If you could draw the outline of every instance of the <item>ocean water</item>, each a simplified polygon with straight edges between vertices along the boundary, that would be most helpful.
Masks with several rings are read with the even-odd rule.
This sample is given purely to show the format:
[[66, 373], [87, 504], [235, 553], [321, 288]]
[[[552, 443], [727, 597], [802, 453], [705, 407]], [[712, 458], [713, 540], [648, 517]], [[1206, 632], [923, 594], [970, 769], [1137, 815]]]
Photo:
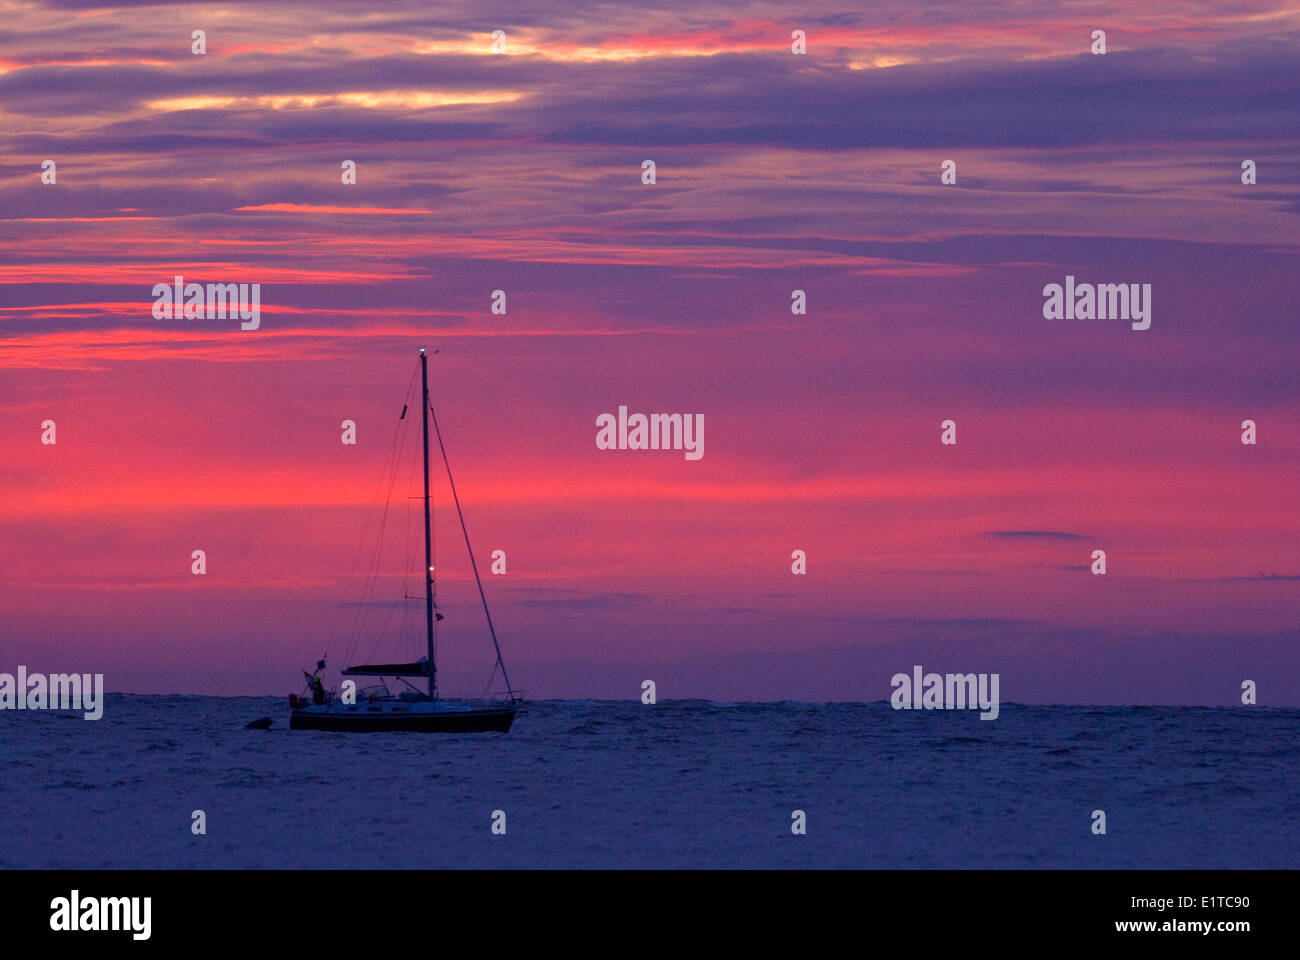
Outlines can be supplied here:
[[[0, 867], [405, 867], [1291, 868], [1300, 864], [1300, 710], [1249, 708], [1003, 706], [998, 720], [981, 721], [976, 711], [894, 711], [886, 704], [551, 701], [528, 703], [509, 734], [352, 734], [290, 731], [282, 699], [109, 695], [101, 721], [50, 711], [0, 713], [5, 778], [0, 797]], [[276, 721], [269, 731], [244, 730], [244, 723], [267, 714]], [[1107, 835], [1090, 833], [1095, 808], [1106, 813]], [[193, 810], [206, 812], [207, 835], [191, 833]], [[790, 832], [795, 809], [806, 811], [807, 835]], [[490, 831], [494, 810], [505, 811], [506, 835]]]

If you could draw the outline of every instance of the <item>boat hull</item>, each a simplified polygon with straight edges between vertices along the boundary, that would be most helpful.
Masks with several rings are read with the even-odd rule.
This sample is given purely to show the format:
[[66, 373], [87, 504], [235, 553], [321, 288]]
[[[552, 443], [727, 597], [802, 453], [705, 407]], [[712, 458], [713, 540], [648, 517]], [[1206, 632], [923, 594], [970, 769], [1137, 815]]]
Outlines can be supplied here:
[[410, 710], [399, 712], [387, 710], [370, 712], [362, 708], [357, 711], [308, 707], [291, 710], [290, 729], [350, 732], [374, 732], [403, 731], [437, 733], [506, 732], [510, 729], [517, 710], [512, 707], [430, 711]]

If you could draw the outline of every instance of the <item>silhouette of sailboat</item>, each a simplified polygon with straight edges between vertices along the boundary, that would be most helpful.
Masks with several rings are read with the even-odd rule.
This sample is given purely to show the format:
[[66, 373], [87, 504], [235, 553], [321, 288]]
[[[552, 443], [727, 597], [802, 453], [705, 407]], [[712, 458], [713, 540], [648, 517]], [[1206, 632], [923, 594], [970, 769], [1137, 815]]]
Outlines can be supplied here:
[[[427, 349], [420, 348], [424, 492], [426, 656], [410, 663], [380, 663], [352, 666], [341, 671], [344, 677], [398, 678], [410, 689], [394, 694], [386, 686], [348, 699], [324, 690], [318, 676], [309, 676], [310, 697], [290, 696], [290, 728], [333, 731], [508, 732], [522, 700], [522, 692], [511, 688], [483, 589], [428, 390]], [[495, 669], [500, 669], [507, 690], [504, 700], [458, 700], [438, 697], [434, 651], [435, 623], [444, 617], [435, 611], [433, 547], [430, 508], [429, 447], [429, 426], [431, 418], [455, 504], [496, 655]], [[426, 691], [420, 691], [409, 678], [426, 679]], [[318, 670], [324, 668], [324, 659], [318, 662]]]

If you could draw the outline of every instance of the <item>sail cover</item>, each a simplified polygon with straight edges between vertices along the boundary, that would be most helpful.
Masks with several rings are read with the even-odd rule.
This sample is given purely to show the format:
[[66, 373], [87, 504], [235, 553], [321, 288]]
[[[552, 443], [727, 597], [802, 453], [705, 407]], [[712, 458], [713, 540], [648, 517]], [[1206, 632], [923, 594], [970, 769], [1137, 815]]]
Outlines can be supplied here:
[[361, 676], [428, 676], [428, 667], [427, 658], [413, 663], [393, 663], [361, 665], [347, 668], [342, 671], [342, 675]]

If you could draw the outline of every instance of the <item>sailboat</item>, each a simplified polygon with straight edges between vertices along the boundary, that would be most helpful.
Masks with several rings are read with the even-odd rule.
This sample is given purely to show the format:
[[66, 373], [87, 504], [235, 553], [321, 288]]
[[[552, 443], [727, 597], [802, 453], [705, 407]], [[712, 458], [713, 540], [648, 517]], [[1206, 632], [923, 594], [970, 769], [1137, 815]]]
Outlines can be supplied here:
[[[420, 349], [422, 408], [425, 558], [425, 612], [426, 656], [410, 663], [380, 663], [352, 666], [341, 671], [344, 677], [395, 678], [408, 688], [393, 694], [386, 684], [348, 698], [325, 690], [318, 676], [309, 676], [310, 698], [290, 694], [290, 729], [337, 731], [508, 732], [522, 700], [522, 692], [511, 687], [468, 536], [442, 438], [430, 399], [428, 385], [428, 356], [424, 347]], [[507, 690], [503, 700], [458, 700], [439, 697], [434, 653], [435, 623], [444, 617], [435, 611], [429, 465], [429, 428], [431, 417], [456, 508], [496, 655], [494, 671], [499, 668]], [[323, 659], [317, 663], [318, 671], [325, 668]], [[425, 690], [415, 684], [423, 677]]]

